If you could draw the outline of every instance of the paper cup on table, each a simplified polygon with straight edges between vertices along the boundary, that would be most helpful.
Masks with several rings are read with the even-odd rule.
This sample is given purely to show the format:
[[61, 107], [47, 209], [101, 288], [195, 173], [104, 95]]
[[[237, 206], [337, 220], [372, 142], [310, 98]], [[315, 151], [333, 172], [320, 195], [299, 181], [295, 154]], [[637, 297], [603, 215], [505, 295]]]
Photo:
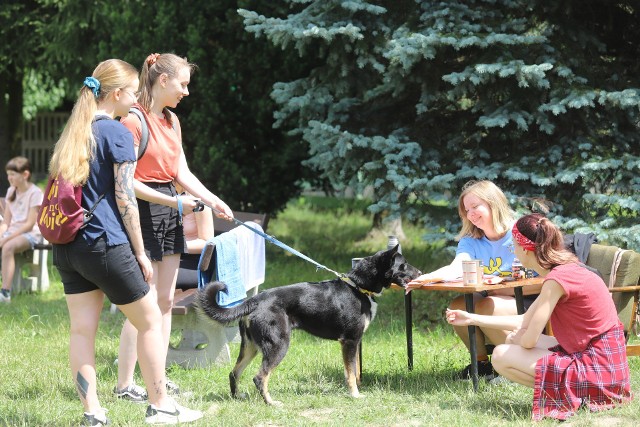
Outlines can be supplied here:
[[480, 260], [469, 260], [465, 261], [462, 261], [463, 276], [463, 286], [473, 286], [477, 285], [482, 284], [483, 277], [483, 273], [482, 264]]

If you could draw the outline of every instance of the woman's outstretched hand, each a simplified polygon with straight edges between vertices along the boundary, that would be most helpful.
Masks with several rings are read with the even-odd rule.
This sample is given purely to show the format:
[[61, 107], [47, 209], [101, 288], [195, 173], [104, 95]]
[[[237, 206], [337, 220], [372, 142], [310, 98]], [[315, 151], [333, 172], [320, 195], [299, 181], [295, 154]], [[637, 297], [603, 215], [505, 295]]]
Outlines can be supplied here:
[[456, 326], [468, 326], [472, 325], [472, 318], [473, 314], [467, 312], [462, 310], [455, 310], [447, 309], [445, 315], [446, 321], [450, 324]]

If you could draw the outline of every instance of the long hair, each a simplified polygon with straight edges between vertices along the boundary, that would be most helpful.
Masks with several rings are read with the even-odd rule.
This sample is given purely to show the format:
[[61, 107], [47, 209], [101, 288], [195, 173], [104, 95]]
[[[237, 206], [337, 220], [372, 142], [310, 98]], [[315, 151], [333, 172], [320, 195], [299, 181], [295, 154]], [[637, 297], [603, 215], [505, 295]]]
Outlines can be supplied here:
[[537, 213], [523, 216], [516, 222], [516, 226], [519, 232], [527, 238], [535, 243], [535, 256], [539, 265], [545, 269], [549, 270], [557, 266], [571, 263], [579, 261], [576, 255], [565, 248], [563, 234], [555, 224], [543, 215]]
[[467, 214], [464, 205], [464, 197], [471, 193], [485, 202], [490, 206], [492, 214], [492, 221], [495, 231], [501, 235], [509, 231], [515, 219], [515, 213], [511, 208], [503, 191], [496, 185], [492, 182], [487, 180], [470, 181], [465, 184], [458, 201], [458, 212], [462, 222], [462, 227], [457, 237], [459, 239], [466, 236], [470, 236], [474, 238], [482, 238], [485, 234], [481, 229], [477, 227], [467, 218]]
[[130, 64], [118, 59], [110, 59], [99, 63], [91, 75], [100, 82], [100, 89], [96, 97], [89, 87], [83, 85], [67, 122], [62, 133], [55, 146], [49, 165], [50, 176], [60, 175], [73, 185], [83, 185], [87, 181], [90, 169], [89, 165], [95, 153], [95, 138], [92, 131], [92, 122], [97, 109], [97, 105], [116, 89], [122, 88], [130, 84], [137, 75], [137, 70]]
[[[29, 172], [27, 179], [29, 181], [31, 177], [31, 167], [29, 159], [21, 156], [17, 156], [9, 160], [6, 165], [5, 170], [20, 173]], [[8, 197], [8, 201], [13, 202], [16, 197], [16, 191], [14, 190]]]
[[[161, 54], [150, 54], [145, 60], [142, 66], [140, 79], [138, 103], [149, 113], [153, 99], [152, 96], [152, 89], [158, 78], [163, 74], [167, 74], [170, 78], [174, 78], [182, 68], [188, 68], [191, 74], [195, 70], [196, 65], [188, 62], [188, 60], [171, 53], [165, 53]], [[172, 116], [165, 107], [163, 112], [167, 120], [172, 124]]]

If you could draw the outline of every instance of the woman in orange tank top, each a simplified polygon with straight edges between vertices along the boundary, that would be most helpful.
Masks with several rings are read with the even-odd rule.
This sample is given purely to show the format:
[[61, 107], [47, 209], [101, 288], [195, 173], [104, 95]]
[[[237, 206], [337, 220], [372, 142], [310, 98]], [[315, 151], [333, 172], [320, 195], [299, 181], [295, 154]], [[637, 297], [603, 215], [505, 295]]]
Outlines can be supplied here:
[[[232, 210], [218, 197], [208, 190], [189, 169], [182, 145], [181, 130], [177, 116], [168, 109], [175, 108], [184, 97], [189, 95], [188, 87], [194, 66], [185, 59], [173, 54], [154, 54], [147, 56], [142, 68], [137, 108], [141, 111], [149, 131], [148, 143], [143, 156], [138, 160], [135, 175], [135, 190], [138, 201], [144, 246], [153, 266], [153, 276], [150, 283], [155, 288], [162, 317], [165, 358], [168, 347], [171, 328], [171, 312], [181, 254], [187, 252], [181, 214], [194, 211], [198, 199], [217, 210], [217, 216], [229, 220], [233, 218]], [[118, 363], [118, 382], [113, 392], [119, 397], [139, 402], [146, 399], [146, 391], [133, 383], [135, 363], [137, 332], [129, 322], [125, 322], [122, 330]], [[135, 114], [130, 114], [121, 121], [133, 133], [135, 146], [139, 146], [141, 135], [141, 122]], [[183, 187], [191, 195], [178, 195], [173, 182]], [[166, 385], [172, 392], [177, 393], [178, 387], [168, 380]]]

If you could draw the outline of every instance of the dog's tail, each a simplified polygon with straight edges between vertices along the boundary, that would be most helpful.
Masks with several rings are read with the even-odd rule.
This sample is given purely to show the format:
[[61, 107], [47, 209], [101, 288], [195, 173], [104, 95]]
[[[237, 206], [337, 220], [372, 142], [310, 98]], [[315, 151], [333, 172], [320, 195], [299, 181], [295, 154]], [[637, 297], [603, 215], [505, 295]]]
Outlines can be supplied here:
[[196, 298], [197, 304], [203, 313], [215, 321], [223, 324], [227, 324], [251, 313], [257, 306], [257, 302], [252, 298], [247, 300], [236, 306], [228, 308], [219, 307], [216, 297], [218, 292], [226, 289], [226, 284], [219, 281], [210, 282], [204, 289], [198, 291]]

